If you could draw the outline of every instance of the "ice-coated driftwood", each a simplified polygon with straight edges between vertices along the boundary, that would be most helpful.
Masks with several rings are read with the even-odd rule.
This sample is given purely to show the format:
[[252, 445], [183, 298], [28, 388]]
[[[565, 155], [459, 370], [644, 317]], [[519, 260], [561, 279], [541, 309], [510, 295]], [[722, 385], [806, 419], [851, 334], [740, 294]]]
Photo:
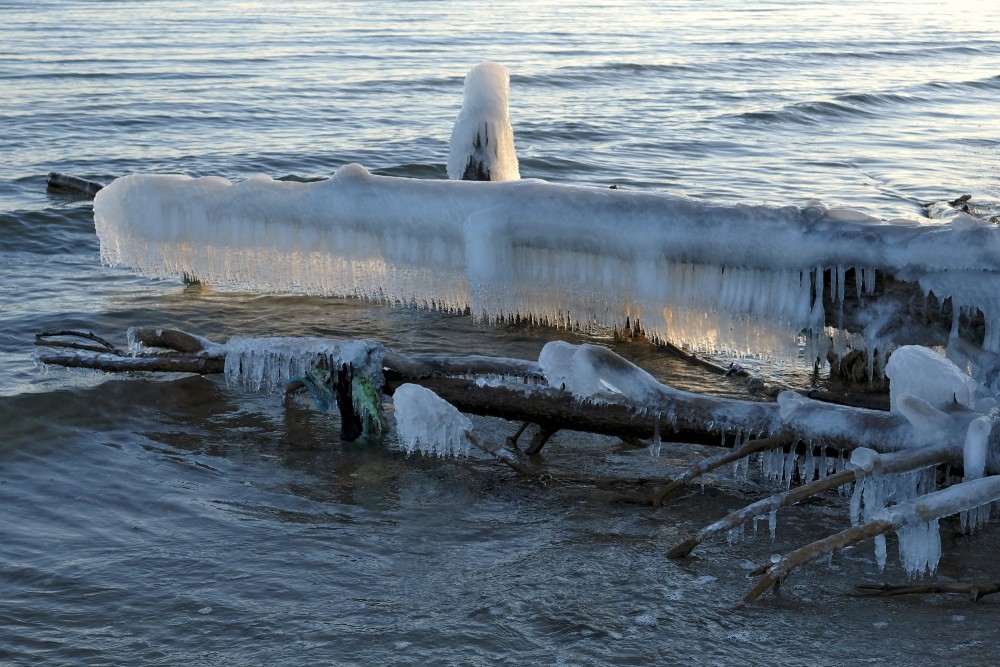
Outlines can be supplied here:
[[[946, 368], [935, 386], [921, 387], [923, 368], [912, 361], [940, 359], [931, 352], [899, 350], [912, 367], [902, 369], [922, 377], [903, 386], [925, 395], [926, 399], [906, 393], [894, 397], [892, 411], [877, 410], [820, 402], [786, 390], [775, 401], [743, 400], [697, 395], [667, 386], [604, 347], [556, 342], [548, 343], [537, 361], [483, 356], [457, 357], [403, 354], [370, 342], [276, 339], [258, 339], [265, 348], [258, 356], [255, 339], [233, 339], [223, 344], [173, 329], [137, 328], [129, 331], [128, 353], [94, 334], [62, 331], [39, 335], [36, 357], [41, 363], [113, 371], [170, 372], [238, 374], [242, 385], [259, 389], [285, 383], [285, 392], [307, 387], [318, 401], [336, 402], [341, 412], [345, 438], [359, 436], [366, 419], [379, 418], [382, 395], [398, 397], [398, 431], [409, 433], [407, 449], [453, 456], [464, 447], [478, 449], [523, 475], [535, 478], [545, 470], [513, 447], [478, 439], [464, 413], [534, 423], [545, 437], [561, 429], [667, 442], [691, 441], [722, 446], [725, 450], [684, 470], [643, 500], [658, 507], [673, 490], [729, 462], [746, 469], [748, 456], [759, 454], [764, 476], [783, 481], [788, 489], [757, 501], [711, 524], [669, 551], [669, 557], [683, 557], [704, 541], [766, 515], [773, 524], [775, 512], [831, 489], [854, 483], [850, 515], [858, 525], [797, 550], [757, 571], [766, 578], [745, 598], [749, 602], [786, 578], [794, 569], [859, 541], [874, 537], [885, 560], [884, 534], [893, 530], [907, 536], [909, 553], [901, 555], [910, 571], [936, 567], [937, 518], [968, 510], [970, 526], [981, 524], [989, 514], [983, 507], [1000, 497], [997, 457], [990, 454], [996, 409], [984, 414], [971, 409], [972, 393], [937, 396], [950, 381], [961, 391], [967, 382]], [[942, 464], [965, 473], [965, 481], [937, 492], [917, 478], [908, 486], [888, 481]], [[829, 452], [853, 452], [849, 469], [830, 471]], [[263, 366], [271, 356], [279, 360], [280, 374]], [[917, 544], [931, 544], [923, 555], [913, 556]], [[439, 411], [427, 422], [420, 414], [431, 409]], [[444, 450], [435, 438], [448, 438]]]
[[915, 450], [899, 452], [880, 457], [878, 467], [847, 469], [757, 501], [711, 524], [669, 551], [667, 555], [671, 558], [678, 558], [689, 555], [694, 548], [708, 539], [741, 526], [758, 518], [796, 504], [826, 491], [836, 489], [877, 473], [881, 475], [892, 474], [948, 462], [956, 458], [957, 453], [954, 449], [929, 447]]
[[51, 189], [69, 192], [92, 198], [105, 186], [103, 184], [78, 177], [58, 172], [50, 172], [47, 177], [47, 186]]
[[[770, 588], [779, 585], [794, 569], [823, 558], [848, 546], [883, 535], [889, 531], [924, 525], [933, 522], [936, 530], [937, 519], [990, 503], [1000, 498], [1000, 476], [992, 476], [955, 485], [946, 489], [924, 495], [917, 499], [901, 503], [881, 512], [870, 522], [850, 528], [802, 547], [756, 570], [752, 575], [764, 575], [763, 579], [745, 596], [744, 602], [752, 602]], [[937, 544], [938, 556], [941, 547]]]

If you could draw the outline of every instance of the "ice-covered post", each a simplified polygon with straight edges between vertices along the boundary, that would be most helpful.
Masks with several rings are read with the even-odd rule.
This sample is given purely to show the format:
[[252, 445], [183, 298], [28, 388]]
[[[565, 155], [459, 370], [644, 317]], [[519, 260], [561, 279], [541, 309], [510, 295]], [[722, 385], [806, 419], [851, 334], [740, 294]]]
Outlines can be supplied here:
[[455, 123], [450, 142], [450, 152], [447, 167], [448, 177], [453, 180], [505, 181], [520, 179], [519, 168], [508, 110], [509, 86], [509, 75], [505, 66], [492, 62], [483, 62], [472, 68], [465, 79], [463, 104]]

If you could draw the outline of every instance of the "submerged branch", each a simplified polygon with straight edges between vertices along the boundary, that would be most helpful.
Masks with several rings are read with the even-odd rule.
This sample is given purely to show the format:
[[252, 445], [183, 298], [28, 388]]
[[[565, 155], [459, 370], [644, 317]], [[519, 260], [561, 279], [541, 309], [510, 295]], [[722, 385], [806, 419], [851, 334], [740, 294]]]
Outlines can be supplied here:
[[69, 352], [49, 350], [39, 350], [35, 357], [37, 361], [44, 364], [57, 365], [69, 368], [84, 368], [109, 372], [154, 372], [208, 374], [222, 373], [224, 369], [224, 359], [189, 355], [165, 355], [133, 357], [109, 353], [99, 353], [87, 351]]
[[886, 597], [904, 595], [943, 594], [959, 594], [968, 595], [973, 602], [977, 602], [983, 597], [1000, 592], [1000, 581], [992, 581], [990, 582], [957, 583], [911, 584], [898, 585], [884, 584], [859, 584], [855, 585], [859, 595], [869, 597]]

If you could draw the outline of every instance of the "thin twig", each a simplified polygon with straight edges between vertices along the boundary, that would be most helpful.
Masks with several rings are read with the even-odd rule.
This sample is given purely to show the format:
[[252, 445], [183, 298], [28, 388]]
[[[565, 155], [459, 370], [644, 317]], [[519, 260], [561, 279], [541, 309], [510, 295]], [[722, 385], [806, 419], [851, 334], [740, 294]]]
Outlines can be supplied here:
[[[35, 346], [42, 346], [63, 347], [71, 349], [76, 349], [100, 352], [110, 352], [116, 354], [121, 354], [121, 351], [108, 341], [91, 332], [86, 332], [71, 330], [60, 330], [36, 334], [35, 339]], [[51, 338], [81, 338], [93, 341], [100, 345], [94, 346], [84, 344], [45, 340]]]

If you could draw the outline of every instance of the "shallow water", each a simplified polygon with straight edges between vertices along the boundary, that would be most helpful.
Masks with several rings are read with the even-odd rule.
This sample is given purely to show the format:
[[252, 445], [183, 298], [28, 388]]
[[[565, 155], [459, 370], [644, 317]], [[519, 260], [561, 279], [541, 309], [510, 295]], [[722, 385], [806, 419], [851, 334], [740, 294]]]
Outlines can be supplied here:
[[[611, 2], [585, 8], [557, 0], [500, 3], [488, 8], [444, 2], [224, 2], [4, 2], [0, 31], [0, 234], [0, 662], [7, 664], [674, 664], [995, 664], [997, 603], [931, 596], [918, 600], [862, 600], [849, 596], [853, 582], [905, 580], [890, 537], [890, 566], [880, 575], [867, 544], [791, 576], [782, 595], [741, 611], [732, 606], [749, 588], [746, 569], [846, 524], [846, 502], [835, 495], [782, 515], [774, 542], [763, 532], [739, 544], [708, 543], [685, 563], [664, 559], [666, 548], [771, 487], [719, 474], [659, 512], [608, 502], [613, 493], [665, 476], [698, 458], [699, 447], [665, 446], [658, 460], [608, 439], [560, 432], [543, 452], [549, 483], [521, 482], [487, 460], [463, 464], [405, 457], [390, 446], [339, 442], [336, 418], [229, 388], [220, 379], [107, 375], [34, 367], [33, 334], [52, 329], [88, 329], [121, 343], [131, 325], [175, 326], [211, 337], [288, 334], [375, 338], [400, 351], [536, 356], [545, 341], [578, 334], [539, 327], [480, 325], [460, 316], [333, 299], [265, 295], [147, 280], [100, 265], [89, 201], [45, 191], [45, 174], [54, 170], [104, 182], [126, 173], [176, 172], [241, 179], [255, 172], [316, 179], [353, 160], [383, 174], [441, 179], [464, 73], [480, 59], [501, 61], [512, 70], [512, 118], [523, 177], [651, 190], [677, 189], [709, 199], [800, 203], [813, 197], [883, 215], [918, 215], [920, 203], [971, 193], [978, 202], [1000, 201], [997, 101], [1000, 96], [1000, 10], [992, 3]], [[994, 578], [995, 534], [960, 539], [945, 525], [942, 579]], [[681, 388], [742, 396], [738, 383], [706, 377], [637, 343], [617, 349]], [[801, 369], [767, 368], [776, 381], [808, 382]], [[500, 439], [514, 426], [477, 420], [478, 431]]]

